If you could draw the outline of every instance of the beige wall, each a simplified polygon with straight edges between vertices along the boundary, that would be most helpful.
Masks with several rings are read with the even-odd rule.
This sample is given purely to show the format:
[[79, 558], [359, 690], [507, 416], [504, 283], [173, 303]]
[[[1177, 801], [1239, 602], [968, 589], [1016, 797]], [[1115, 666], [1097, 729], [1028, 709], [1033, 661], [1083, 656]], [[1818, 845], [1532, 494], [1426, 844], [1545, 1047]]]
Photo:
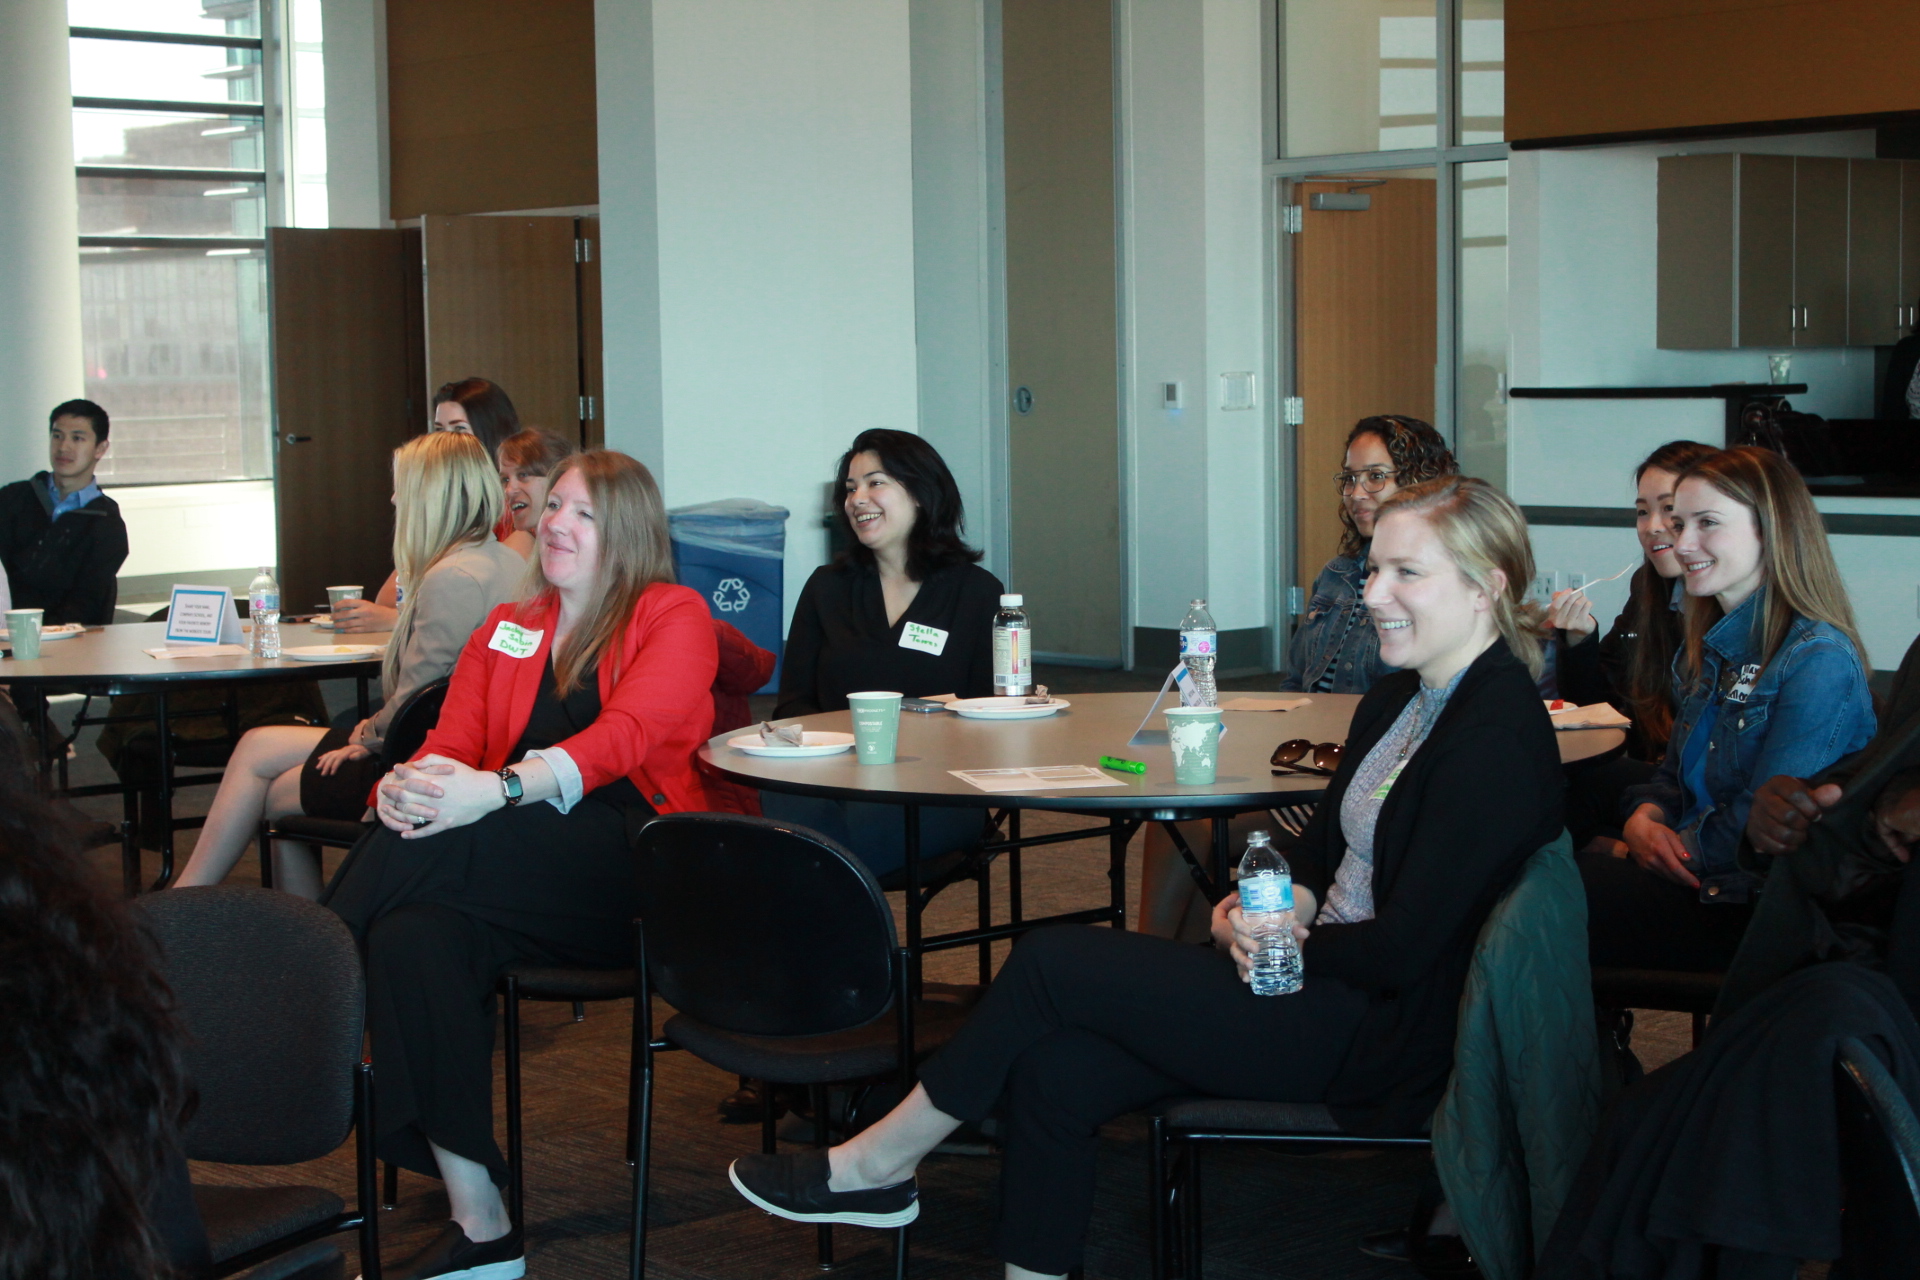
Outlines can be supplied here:
[[426, 213], [457, 214], [592, 205], [598, 200], [593, 0], [386, 0], [392, 218], [403, 219]]
[[1513, 140], [1568, 138], [1920, 110], [1920, 7], [1911, 0], [1509, 0], [1507, 7], [1507, 134]]

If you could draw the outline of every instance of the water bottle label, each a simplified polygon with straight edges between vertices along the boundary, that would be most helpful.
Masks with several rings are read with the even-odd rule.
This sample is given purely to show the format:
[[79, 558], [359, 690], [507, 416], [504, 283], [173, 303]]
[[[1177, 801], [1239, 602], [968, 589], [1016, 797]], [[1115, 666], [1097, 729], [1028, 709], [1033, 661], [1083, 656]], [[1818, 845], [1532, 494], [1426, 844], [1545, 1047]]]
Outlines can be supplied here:
[[1180, 636], [1180, 653], [1182, 657], [1214, 655], [1216, 653], [1217, 633], [1200, 631], [1181, 631]]
[[1025, 629], [996, 628], [993, 634], [994, 671], [997, 683], [1030, 683], [1031, 673], [1030, 631]]
[[1290, 875], [1265, 873], [1243, 879], [1238, 884], [1241, 908], [1244, 913], [1253, 914], [1289, 911], [1294, 909], [1293, 887]]
[[278, 592], [261, 592], [255, 594], [254, 598], [250, 605], [250, 609], [258, 611], [271, 612], [278, 612], [280, 605], [280, 597]]

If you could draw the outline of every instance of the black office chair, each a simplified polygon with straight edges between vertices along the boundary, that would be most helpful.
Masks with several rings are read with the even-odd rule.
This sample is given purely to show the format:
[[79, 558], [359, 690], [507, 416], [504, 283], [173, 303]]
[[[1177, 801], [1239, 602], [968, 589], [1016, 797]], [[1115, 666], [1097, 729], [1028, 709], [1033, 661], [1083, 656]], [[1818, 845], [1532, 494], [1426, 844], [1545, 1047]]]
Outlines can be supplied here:
[[[769, 1084], [805, 1085], [814, 1093], [815, 1144], [826, 1146], [824, 1085], [882, 1080], [910, 1090], [917, 1058], [947, 1042], [965, 1019], [965, 1005], [908, 998], [908, 954], [898, 945], [892, 912], [876, 879], [852, 853], [808, 829], [756, 818], [719, 814], [679, 814], [655, 819], [639, 835], [637, 865], [642, 906], [636, 941], [640, 979], [635, 1029], [637, 1131], [631, 1277], [644, 1272], [654, 1053], [681, 1048], [724, 1070]], [[653, 1038], [650, 995], [655, 992], [677, 1012]], [[909, 1229], [902, 1227], [894, 1240], [894, 1275], [906, 1276]], [[832, 1227], [817, 1227], [820, 1265], [832, 1265]], [[774, 1149], [770, 1117], [762, 1125], [762, 1150]]]
[[1920, 1256], [1920, 1118], [1878, 1056], [1858, 1038], [1843, 1039], [1836, 1058], [1837, 1108], [1845, 1208], [1842, 1221], [1843, 1252], [1830, 1273], [1834, 1280], [1865, 1280], [1870, 1277], [1910, 1274]]
[[[276, 841], [284, 839], [335, 848], [350, 848], [366, 833], [367, 823], [298, 814], [261, 821], [258, 847], [262, 887], [272, 888], [272, 850]], [[451, 678], [443, 677], [416, 690], [397, 711], [390, 724], [389, 733], [382, 746], [381, 759], [388, 767], [413, 757], [436, 724]]]
[[352, 1130], [356, 1139], [357, 1205], [348, 1209], [339, 1195], [315, 1186], [242, 1187], [196, 1184], [192, 1190], [210, 1242], [217, 1278], [284, 1258], [274, 1273], [325, 1274], [325, 1257], [300, 1247], [342, 1231], [357, 1230], [364, 1280], [380, 1278], [372, 1125], [371, 1067], [363, 1060], [364, 982], [355, 940], [336, 914], [300, 897], [250, 887], [212, 886], [144, 895], [130, 908], [148, 925], [163, 954], [162, 968], [186, 1031], [186, 1068], [198, 1094], [198, 1107], [181, 1140], [187, 1159], [239, 1165], [288, 1165], [321, 1158], [337, 1149]]

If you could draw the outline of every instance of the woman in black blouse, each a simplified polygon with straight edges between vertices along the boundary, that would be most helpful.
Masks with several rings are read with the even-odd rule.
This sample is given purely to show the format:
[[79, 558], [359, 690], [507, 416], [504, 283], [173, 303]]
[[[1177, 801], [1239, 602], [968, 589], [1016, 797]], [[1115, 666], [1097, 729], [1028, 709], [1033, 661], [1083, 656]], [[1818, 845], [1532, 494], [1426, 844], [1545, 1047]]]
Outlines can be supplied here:
[[[976, 563], [982, 555], [962, 540], [963, 505], [956, 483], [937, 451], [916, 434], [875, 428], [861, 433], [839, 463], [844, 512], [856, 543], [836, 561], [815, 571], [797, 602], [786, 643], [776, 718], [847, 709], [849, 692], [886, 689], [917, 698], [943, 694], [973, 697], [993, 695], [991, 639], [1002, 584]], [[766, 793], [761, 796], [765, 816], [810, 826], [840, 841], [859, 855], [878, 877], [897, 870], [904, 862], [904, 825], [899, 807]], [[968, 844], [980, 835], [979, 810], [923, 808], [921, 856], [933, 857]]]

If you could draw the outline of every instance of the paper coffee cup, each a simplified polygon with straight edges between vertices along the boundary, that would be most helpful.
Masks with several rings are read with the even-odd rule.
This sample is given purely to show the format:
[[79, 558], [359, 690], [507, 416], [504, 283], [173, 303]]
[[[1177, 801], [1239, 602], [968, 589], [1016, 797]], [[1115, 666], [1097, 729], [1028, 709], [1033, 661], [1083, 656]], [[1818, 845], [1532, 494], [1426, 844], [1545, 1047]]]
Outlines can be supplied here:
[[5, 615], [14, 658], [22, 660], [33, 660], [41, 657], [41, 636], [44, 610], [37, 608], [8, 610]]
[[1169, 729], [1169, 742], [1172, 750], [1176, 784], [1184, 786], [1210, 786], [1216, 779], [1222, 713], [1218, 707], [1174, 707], [1165, 712]]
[[363, 585], [339, 585], [326, 587], [330, 609], [337, 606], [341, 601], [351, 599], [363, 599]]
[[848, 700], [852, 716], [856, 755], [861, 765], [887, 765], [895, 762], [902, 694], [898, 692], [882, 692], [871, 691], [848, 694]]

